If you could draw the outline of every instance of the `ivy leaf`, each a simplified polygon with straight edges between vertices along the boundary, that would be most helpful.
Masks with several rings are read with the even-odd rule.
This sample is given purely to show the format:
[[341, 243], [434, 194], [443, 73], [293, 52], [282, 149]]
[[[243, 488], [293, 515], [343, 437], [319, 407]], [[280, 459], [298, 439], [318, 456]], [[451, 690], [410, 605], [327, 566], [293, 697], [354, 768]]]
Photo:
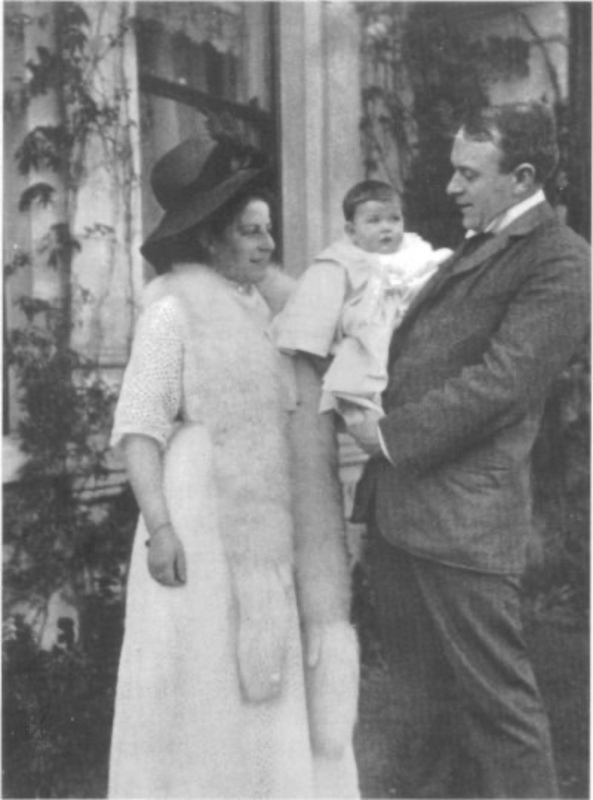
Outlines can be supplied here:
[[34, 170], [49, 168], [56, 172], [66, 165], [69, 152], [72, 144], [71, 137], [63, 125], [56, 126], [38, 126], [27, 134], [15, 155], [20, 173], [25, 175]]
[[27, 296], [21, 296], [15, 303], [27, 318], [31, 322], [35, 316], [41, 313], [44, 313], [52, 309], [51, 303], [45, 300]]
[[8, 278], [20, 269], [26, 266], [30, 266], [32, 262], [31, 256], [28, 252], [18, 249], [17, 249], [13, 257], [12, 261], [4, 265], [4, 277]]
[[85, 226], [84, 231], [84, 236], [88, 238], [109, 238], [115, 236], [115, 229], [113, 226], [98, 222], [90, 226]]
[[62, 38], [62, 45], [64, 49], [73, 54], [77, 53], [81, 54], [83, 52], [88, 40], [87, 36], [80, 30], [74, 27], [71, 27], [64, 31]]
[[73, 27], [80, 26], [90, 27], [90, 21], [88, 16], [79, 3], [69, 2], [63, 5], [64, 20], [68, 25]]
[[19, 211], [24, 212], [29, 211], [34, 203], [39, 203], [42, 207], [46, 207], [52, 203], [56, 192], [54, 187], [47, 183], [40, 182], [28, 187], [22, 194], [19, 203]]
[[53, 241], [49, 258], [47, 263], [53, 267], [57, 267], [62, 263], [70, 261], [75, 251], [80, 253], [81, 249], [81, 243], [72, 236], [68, 223], [58, 223], [51, 226], [51, 232], [53, 236]]
[[23, 114], [27, 107], [28, 101], [28, 95], [25, 86], [17, 79], [13, 79], [12, 83], [15, 84], [14, 88], [7, 88], [4, 92], [4, 111], [7, 116]]
[[16, 39], [18, 42], [23, 40], [25, 28], [33, 23], [33, 18], [28, 14], [21, 11], [12, 11], [8, 12], [5, 7], [5, 13], [4, 24], [6, 33], [12, 38]]
[[31, 77], [27, 83], [27, 87], [30, 95], [35, 96], [46, 93], [50, 87], [54, 86], [58, 83], [57, 78], [60, 72], [60, 61], [57, 55], [53, 54], [45, 47], [37, 47], [37, 54], [38, 62], [28, 60], [25, 65], [31, 74]]

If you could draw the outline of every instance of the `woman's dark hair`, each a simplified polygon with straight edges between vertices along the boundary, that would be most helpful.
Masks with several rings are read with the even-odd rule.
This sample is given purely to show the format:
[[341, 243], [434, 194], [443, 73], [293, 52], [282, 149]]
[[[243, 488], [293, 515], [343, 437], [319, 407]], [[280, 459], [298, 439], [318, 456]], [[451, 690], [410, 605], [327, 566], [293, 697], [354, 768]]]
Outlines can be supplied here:
[[478, 141], [491, 141], [499, 148], [501, 154], [499, 167], [502, 173], [508, 173], [523, 163], [531, 164], [535, 172], [535, 180], [539, 183], [544, 183], [556, 168], [559, 155], [554, 114], [550, 107], [540, 102], [527, 102], [480, 108], [470, 112], [462, 122], [461, 131], [466, 138]]
[[223, 235], [224, 231], [245, 209], [252, 200], [262, 200], [269, 206], [272, 217], [274, 213], [274, 199], [272, 193], [266, 186], [260, 187], [250, 186], [234, 196], [205, 220], [192, 228], [165, 240], [151, 258], [157, 273], [161, 274], [170, 270], [174, 263], [190, 262], [209, 263], [209, 254], [201, 242], [206, 239], [218, 239]]
[[272, 216], [274, 208], [273, 197], [268, 187], [250, 187], [237, 194], [218, 209], [202, 223], [200, 224], [199, 228], [208, 233], [213, 239], [219, 239], [223, 234], [225, 229], [236, 219], [241, 215], [249, 203], [253, 200], [261, 200], [267, 204]]
[[197, 226], [174, 236], [153, 245], [153, 252], [151, 256], [151, 261], [157, 273], [162, 274], [169, 271], [175, 263], [192, 262], [206, 263], [207, 254], [198, 238]]

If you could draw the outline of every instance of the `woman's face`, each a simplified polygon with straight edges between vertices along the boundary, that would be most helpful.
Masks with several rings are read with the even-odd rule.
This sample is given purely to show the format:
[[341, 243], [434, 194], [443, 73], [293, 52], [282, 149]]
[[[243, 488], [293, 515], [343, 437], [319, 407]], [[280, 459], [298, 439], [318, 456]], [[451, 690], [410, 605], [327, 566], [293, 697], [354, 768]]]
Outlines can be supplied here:
[[212, 266], [227, 278], [242, 284], [254, 284], [260, 282], [265, 276], [275, 244], [271, 234], [270, 206], [262, 199], [254, 199], [249, 201], [244, 209], [224, 230], [221, 236], [216, 238], [211, 246]]

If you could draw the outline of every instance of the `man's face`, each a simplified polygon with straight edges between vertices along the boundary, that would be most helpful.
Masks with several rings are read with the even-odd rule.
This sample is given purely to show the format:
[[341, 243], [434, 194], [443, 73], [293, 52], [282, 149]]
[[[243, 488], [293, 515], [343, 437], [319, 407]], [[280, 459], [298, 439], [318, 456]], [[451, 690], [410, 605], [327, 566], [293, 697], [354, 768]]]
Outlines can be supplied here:
[[460, 131], [455, 138], [451, 158], [454, 173], [447, 187], [447, 193], [453, 197], [462, 214], [462, 223], [465, 228], [477, 231], [483, 231], [493, 219], [522, 199], [521, 194], [517, 194], [517, 180], [514, 172], [500, 173], [499, 166], [501, 151], [492, 141], [477, 141], [467, 138]]

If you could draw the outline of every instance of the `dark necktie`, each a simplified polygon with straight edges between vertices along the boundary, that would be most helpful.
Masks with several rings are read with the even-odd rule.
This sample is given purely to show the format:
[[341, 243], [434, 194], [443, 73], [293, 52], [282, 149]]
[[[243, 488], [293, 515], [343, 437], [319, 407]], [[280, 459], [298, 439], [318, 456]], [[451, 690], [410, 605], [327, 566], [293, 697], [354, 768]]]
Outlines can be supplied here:
[[460, 250], [458, 252], [458, 257], [463, 258], [477, 251], [479, 247], [487, 241], [493, 238], [495, 235], [491, 232], [479, 232], [465, 239], [461, 246]]

